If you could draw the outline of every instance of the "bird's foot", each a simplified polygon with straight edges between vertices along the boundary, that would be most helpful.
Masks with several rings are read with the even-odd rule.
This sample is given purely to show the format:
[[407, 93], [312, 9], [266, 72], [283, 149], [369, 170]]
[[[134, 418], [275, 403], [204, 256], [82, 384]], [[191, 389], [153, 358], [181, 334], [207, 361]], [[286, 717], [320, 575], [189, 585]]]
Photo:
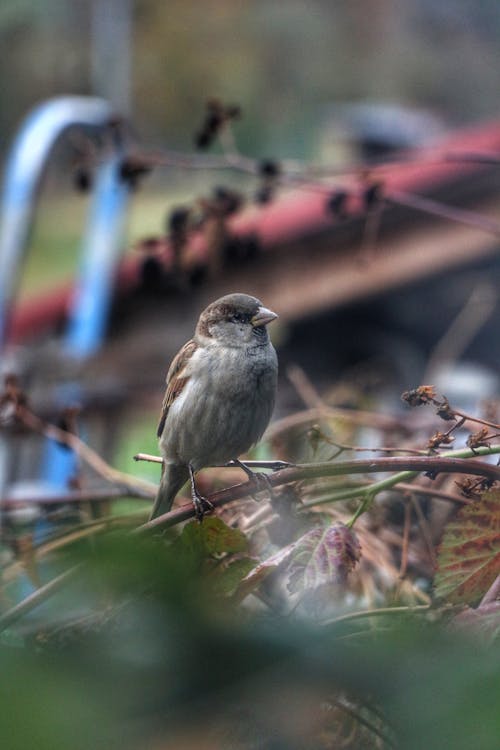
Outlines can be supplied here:
[[271, 500], [274, 496], [274, 490], [267, 474], [260, 472], [255, 472], [251, 469], [243, 462], [233, 458], [234, 463], [244, 471], [250, 481], [255, 485], [255, 489], [251, 494], [253, 499], [257, 501], [256, 495], [264, 491], [269, 493]]
[[198, 493], [199, 492], [193, 493], [192, 491], [192, 500], [195, 512], [195, 516], [197, 520], [201, 523], [203, 519], [206, 514], [211, 512], [214, 510], [214, 506], [209, 500]]
[[206, 514], [214, 510], [214, 505], [206, 498], [200, 494], [196, 486], [194, 474], [194, 471], [190, 465], [189, 469], [191, 484], [191, 496], [194, 508], [196, 520], [201, 523]]

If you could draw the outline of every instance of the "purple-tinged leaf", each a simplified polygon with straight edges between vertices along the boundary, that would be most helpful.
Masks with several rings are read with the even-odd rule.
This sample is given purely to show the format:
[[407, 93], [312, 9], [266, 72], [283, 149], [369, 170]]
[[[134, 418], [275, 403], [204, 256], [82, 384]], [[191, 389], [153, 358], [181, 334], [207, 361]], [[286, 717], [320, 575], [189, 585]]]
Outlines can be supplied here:
[[288, 588], [293, 593], [304, 590], [315, 589], [326, 584], [345, 582], [347, 576], [355, 567], [361, 556], [361, 549], [355, 533], [344, 524], [338, 523], [325, 528], [321, 527], [310, 530], [296, 543], [290, 563]]

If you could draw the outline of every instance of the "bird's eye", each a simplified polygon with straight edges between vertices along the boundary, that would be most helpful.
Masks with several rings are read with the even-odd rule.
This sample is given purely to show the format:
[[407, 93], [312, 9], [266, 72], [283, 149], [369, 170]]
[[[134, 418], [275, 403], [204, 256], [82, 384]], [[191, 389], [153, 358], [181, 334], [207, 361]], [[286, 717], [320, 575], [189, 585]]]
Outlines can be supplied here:
[[237, 313], [233, 315], [231, 319], [233, 323], [241, 323], [245, 322], [245, 317], [241, 313]]

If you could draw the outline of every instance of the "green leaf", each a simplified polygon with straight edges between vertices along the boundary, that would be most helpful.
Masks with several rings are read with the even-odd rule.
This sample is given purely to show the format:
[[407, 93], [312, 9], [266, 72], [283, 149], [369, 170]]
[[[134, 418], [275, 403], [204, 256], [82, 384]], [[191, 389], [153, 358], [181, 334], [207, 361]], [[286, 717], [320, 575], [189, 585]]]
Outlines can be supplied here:
[[248, 543], [246, 536], [240, 530], [229, 527], [217, 516], [204, 517], [203, 523], [192, 521], [184, 526], [183, 530], [176, 543], [186, 551], [197, 554], [201, 556], [243, 552], [247, 549]]
[[322, 527], [315, 528], [307, 532], [297, 543], [290, 563], [288, 588], [293, 594], [300, 590], [315, 589], [325, 584], [344, 582], [347, 575], [356, 565], [361, 555], [361, 549], [354, 531], [343, 524], [337, 523], [331, 525], [326, 528]]
[[500, 491], [494, 490], [484, 494], [480, 500], [461, 509], [453, 521], [446, 526], [441, 544], [438, 550], [438, 567], [434, 583], [436, 596], [452, 603], [465, 603], [472, 605], [478, 602], [484, 595], [500, 572]]
[[215, 594], [223, 596], [228, 596], [234, 593], [243, 578], [255, 567], [256, 559], [245, 557], [234, 560], [225, 567], [218, 567], [213, 571], [213, 575], [211, 576], [213, 589]]

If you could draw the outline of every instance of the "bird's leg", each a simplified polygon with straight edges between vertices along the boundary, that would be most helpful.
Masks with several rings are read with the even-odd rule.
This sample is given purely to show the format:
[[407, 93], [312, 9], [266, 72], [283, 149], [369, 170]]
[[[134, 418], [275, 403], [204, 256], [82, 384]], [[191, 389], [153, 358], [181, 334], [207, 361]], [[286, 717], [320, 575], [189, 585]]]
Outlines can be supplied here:
[[[268, 476], [261, 472], [255, 472], [251, 469], [243, 462], [238, 459], [233, 459], [232, 463], [242, 469], [246, 474], [249, 480], [253, 482], [256, 486], [255, 494], [262, 491], [268, 491], [272, 500], [274, 496], [274, 491]], [[256, 500], [254, 493], [252, 493], [252, 497]]]
[[197, 520], [201, 523], [206, 513], [214, 510], [213, 504], [199, 493], [196, 486], [195, 479], [195, 473], [190, 463], [188, 466], [191, 485], [191, 496]]

